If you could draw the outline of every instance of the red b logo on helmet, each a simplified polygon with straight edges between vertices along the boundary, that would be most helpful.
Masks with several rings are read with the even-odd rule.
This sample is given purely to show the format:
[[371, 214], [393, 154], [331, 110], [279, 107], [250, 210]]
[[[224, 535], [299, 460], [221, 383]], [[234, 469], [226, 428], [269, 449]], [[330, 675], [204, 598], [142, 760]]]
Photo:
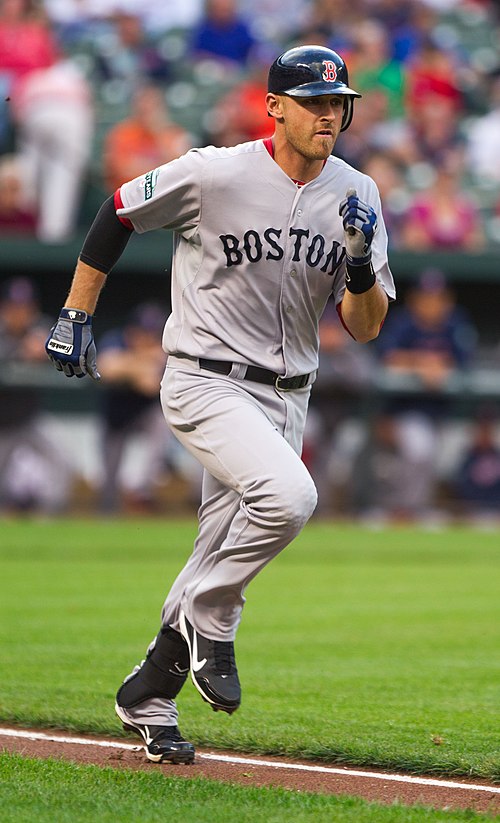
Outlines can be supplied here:
[[337, 66], [333, 61], [329, 60], [323, 60], [324, 69], [325, 69], [322, 75], [324, 81], [328, 82], [332, 82], [336, 81], [337, 77]]

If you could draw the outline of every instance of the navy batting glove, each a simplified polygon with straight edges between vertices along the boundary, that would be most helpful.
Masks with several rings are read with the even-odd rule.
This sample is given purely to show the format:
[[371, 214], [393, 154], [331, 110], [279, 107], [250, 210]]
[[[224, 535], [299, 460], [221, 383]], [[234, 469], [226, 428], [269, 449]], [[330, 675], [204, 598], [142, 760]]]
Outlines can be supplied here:
[[81, 378], [88, 374], [93, 380], [100, 380], [100, 375], [97, 370], [96, 361], [96, 349], [92, 332], [92, 316], [83, 311], [64, 307], [61, 311], [58, 321], [52, 328], [45, 345], [45, 349], [49, 358], [58, 371], [62, 371], [68, 377], [74, 376]]
[[371, 246], [377, 226], [377, 216], [373, 208], [360, 200], [355, 189], [351, 188], [346, 193], [346, 198], [340, 203], [339, 213], [343, 221], [347, 261], [354, 265], [363, 265], [371, 261]]

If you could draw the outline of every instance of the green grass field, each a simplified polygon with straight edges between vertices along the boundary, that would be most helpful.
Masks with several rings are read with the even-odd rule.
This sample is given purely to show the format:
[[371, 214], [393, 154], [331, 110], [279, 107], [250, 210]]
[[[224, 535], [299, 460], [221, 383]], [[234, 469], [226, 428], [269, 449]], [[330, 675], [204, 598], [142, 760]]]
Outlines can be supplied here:
[[471, 823], [494, 819], [467, 811], [436, 811], [420, 807], [386, 806], [346, 797], [339, 798], [275, 789], [261, 789], [224, 784], [198, 778], [190, 781], [166, 776], [160, 772], [152, 773], [124, 771], [89, 766], [83, 767], [56, 761], [25, 760], [18, 756], [0, 755], [0, 802], [2, 823], [141, 823], [180, 820], [186, 823], [323, 823]]
[[[500, 535], [465, 528], [434, 533], [405, 528], [374, 532], [354, 526], [314, 523], [250, 585], [235, 649], [244, 693], [241, 710], [232, 717], [211, 712], [190, 683], [180, 695], [181, 729], [195, 743], [261, 754], [277, 753], [422, 773], [500, 779], [498, 657]], [[194, 521], [72, 521], [0, 523], [0, 650], [2, 662], [0, 721], [120, 735], [121, 731], [113, 710], [114, 695], [122, 679], [141, 658], [159, 626], [160, 609], [167, 590], [190, 551], [196, 527]], [[410, 817], [342, 817], [340, 810], [333, 820], [414, 820]], [[310, 818], [290, 812], [294, 820]]]

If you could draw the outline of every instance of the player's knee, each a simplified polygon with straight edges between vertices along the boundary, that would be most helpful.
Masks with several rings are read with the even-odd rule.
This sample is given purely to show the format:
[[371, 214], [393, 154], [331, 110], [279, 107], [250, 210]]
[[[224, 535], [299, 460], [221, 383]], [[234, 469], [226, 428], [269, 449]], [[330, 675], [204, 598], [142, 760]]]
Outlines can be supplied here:
[[247, 496], [245, 507], [251, 520], [258, 521], [260, 525], [292, 532], [298, 532], [305, 524], [311, 516], [317, 504], [317, 492], [313, 480], [304, 466], [302, 470], [291, 475], [284, 475], [279, 478], [273, 477], [262, 483]]
[[282, 505], [286, 520], [292, 525], [296, 524], [300, 529], [310, 519], [317, 505], [317, 491], [311, 476], [307, 473], [303, 477], [300, 483], [288, 490], [286, 500], [282, 499]]

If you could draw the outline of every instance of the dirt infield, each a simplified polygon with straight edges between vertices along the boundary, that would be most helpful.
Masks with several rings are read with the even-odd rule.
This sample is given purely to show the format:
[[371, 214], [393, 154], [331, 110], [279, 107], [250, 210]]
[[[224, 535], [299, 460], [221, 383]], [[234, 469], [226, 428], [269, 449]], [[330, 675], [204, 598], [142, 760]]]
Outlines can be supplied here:
[[203, 777], [208, 779], [254, 786], [271, 786], [316, 793], [357, 796], [368, 800], [391, 804], [397, 801], [407, 804], [420, 804], [439, 809], [470, 809], [481, 813], [500, 814], [500, 788], [481, 781], [449, 780], [444, 778], [413, 776], [370, 771], [322, 763], [302, 762], [281, 758], [245, 756], [237, 753], [203, 750], [199, 750], [192, 766], [153, 765], [146, 758], [142, 749], [133, 739], [103, 738], [30, 729], [10, 728], [0, 726], [0, 750], [18, 753], [27, 757], [64, 759], [76, 763], [146, 771], [153, 770], [181, 778]]

